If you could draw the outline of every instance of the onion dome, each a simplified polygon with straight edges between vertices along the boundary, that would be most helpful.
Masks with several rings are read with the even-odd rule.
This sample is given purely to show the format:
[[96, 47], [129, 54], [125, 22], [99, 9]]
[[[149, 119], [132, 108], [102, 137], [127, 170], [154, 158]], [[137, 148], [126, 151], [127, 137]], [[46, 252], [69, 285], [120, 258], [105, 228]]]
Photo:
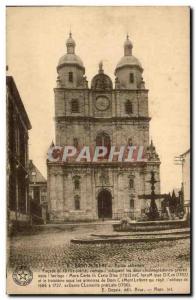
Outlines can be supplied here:
[[67, 49], [67, 53], [72, 54], [75, 52], [75, 48], [76, 44], [73, 38], [72, 39], [72, 34], [70, 31], [69, 37], [66, 42]]
[[57, 68], [57, 72], [61, 67], [63, 67], [67, 65], [75, 65], [84, 70], [85, 69], [82, 61], [80, 57], [75, 54], [75, 48], [76, 44], [73, 38], [72, 39], [72, 34], [70, 31], [69, 37], [66, 42], [67, 52], [67, 54], [63, 55], [59, 60]]
[[116, 67], [115, 72], [115, 74], [118, 69], [128, 66], [133, 66], [138, 67], [142, 72], [143, 70], [142, 65], [136, 57], [132, 55], [132, 50], [133, 46], [131, 41], [129, 40], [129, 36], [127, 35], [126, 41], [124, 43], [124, 55], [118, 63]]

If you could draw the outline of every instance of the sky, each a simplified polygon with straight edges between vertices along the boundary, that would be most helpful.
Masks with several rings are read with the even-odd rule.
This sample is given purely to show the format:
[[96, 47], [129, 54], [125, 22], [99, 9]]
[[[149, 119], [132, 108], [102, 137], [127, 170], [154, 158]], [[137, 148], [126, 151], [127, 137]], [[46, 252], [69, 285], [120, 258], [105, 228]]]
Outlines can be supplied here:
[[150, 123], [150, 134], [161, 160], [160, 174], [161, 178], [161, 193], [169, 192], [174, 188], [180, 187], [182, 178], [181, 167], [174, 164], [174, 157], [183, 153], [190, 147], [189, 130], [190, 123], [189, 116], [190, 105], [189, 50], [189, 10], [185, 7], [8, 7], [7, 11], [6, 38], [6, 62], [9, 67], [9, 75], [13, 76], [32, 125], [32, 129], [29, 133], [29, 156], [46, 178], [46, 154], [51, 142], [55, 140], [54, 123], [54, 93], [53, 89], [56, 85], [57, 74], [56, 69], [59, 58], [66, 53], [65, 43], [71, 27], [72, 34], [76, 44], [76, 54], [80, 56], [86, 69], [86, 75], [90, 85], [91, 79], [97, 73], [99, 61], [103, 61], [105, 73], [114, 81], [114, 71], [117, 63], [123, 55], [123, 44], [128, 33], [133, 44], [133, 55], [139, 59], [144, 69], [143, 77], [149, 92], [149, 114], [152, 119]]

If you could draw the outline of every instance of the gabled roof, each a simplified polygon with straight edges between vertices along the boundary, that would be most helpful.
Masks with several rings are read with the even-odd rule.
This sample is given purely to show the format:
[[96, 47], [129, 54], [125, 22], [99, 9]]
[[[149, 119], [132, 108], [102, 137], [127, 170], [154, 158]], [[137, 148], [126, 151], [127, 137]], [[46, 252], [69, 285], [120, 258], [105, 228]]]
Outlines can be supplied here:
[[35, 183], [45, 183], [47, 182], [45, 178], [35, 165], [33, 164], [32, 160], [30, 160], [29, 165], [29, 181]]

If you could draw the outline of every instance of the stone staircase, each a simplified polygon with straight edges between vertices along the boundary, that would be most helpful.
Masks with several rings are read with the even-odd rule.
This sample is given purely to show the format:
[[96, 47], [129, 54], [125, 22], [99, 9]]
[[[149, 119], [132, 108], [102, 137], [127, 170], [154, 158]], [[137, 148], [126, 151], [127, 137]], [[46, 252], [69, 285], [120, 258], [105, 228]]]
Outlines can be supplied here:
[[120, 232], [122, 233], [115, 234], [117, 233], [105, 234], [93, 234], [88, 237], [84, 238], [76, 238], [71, 240], [72, 243], [79, 244], [83, 243], [81, 244], [109, 243], [127, 243], [148, 242], [152, 242], [167, 241], [183, 239], [189, 239], [190, 237], [190, 228], [186, 227], [188, 228], [173, 229], [167, 230], [161, 230], [153, 232], [151, 231], [146, 231], [130, 232], [127, 234]]

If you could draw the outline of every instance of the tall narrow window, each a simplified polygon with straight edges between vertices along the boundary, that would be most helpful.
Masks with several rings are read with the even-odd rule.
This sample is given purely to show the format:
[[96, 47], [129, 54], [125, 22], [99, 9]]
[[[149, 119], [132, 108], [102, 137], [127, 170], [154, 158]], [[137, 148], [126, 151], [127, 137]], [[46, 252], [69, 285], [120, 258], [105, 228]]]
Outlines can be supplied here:
[[130, 209], [134, 209], [134, 199], [130, 199]]
[[129, 100], [127, 100], [125, 104], [125, 111], [128, 115], [129, 114], [133, 113], [133, 109], [132, 102]]
[[80, 210], [80, 198], [77, 194], [74, 198], [75, 211], [76, 210]]
[[75, 179], [74, 183], [75, 189], [78, 189], [76, 190], [80, 189], [80, 182], [78, 178], [76, 179]]
[[129, 77], [130, 75], [129, 81], [130, 79], [130, 83], [134, 83], [134, 73], [130, 73], [130, 74]]
[[77, 99], [73, 99], [71, 102], [71, 112], [74, 113], [79, 113], [79, 103]]
[[69, 82], [73, 82], [73, 72], [69, 72]]
[[129, 180], [129, 185], [130, 189], [133, 189], [134, 187], [134, 180], [132, 179]]

